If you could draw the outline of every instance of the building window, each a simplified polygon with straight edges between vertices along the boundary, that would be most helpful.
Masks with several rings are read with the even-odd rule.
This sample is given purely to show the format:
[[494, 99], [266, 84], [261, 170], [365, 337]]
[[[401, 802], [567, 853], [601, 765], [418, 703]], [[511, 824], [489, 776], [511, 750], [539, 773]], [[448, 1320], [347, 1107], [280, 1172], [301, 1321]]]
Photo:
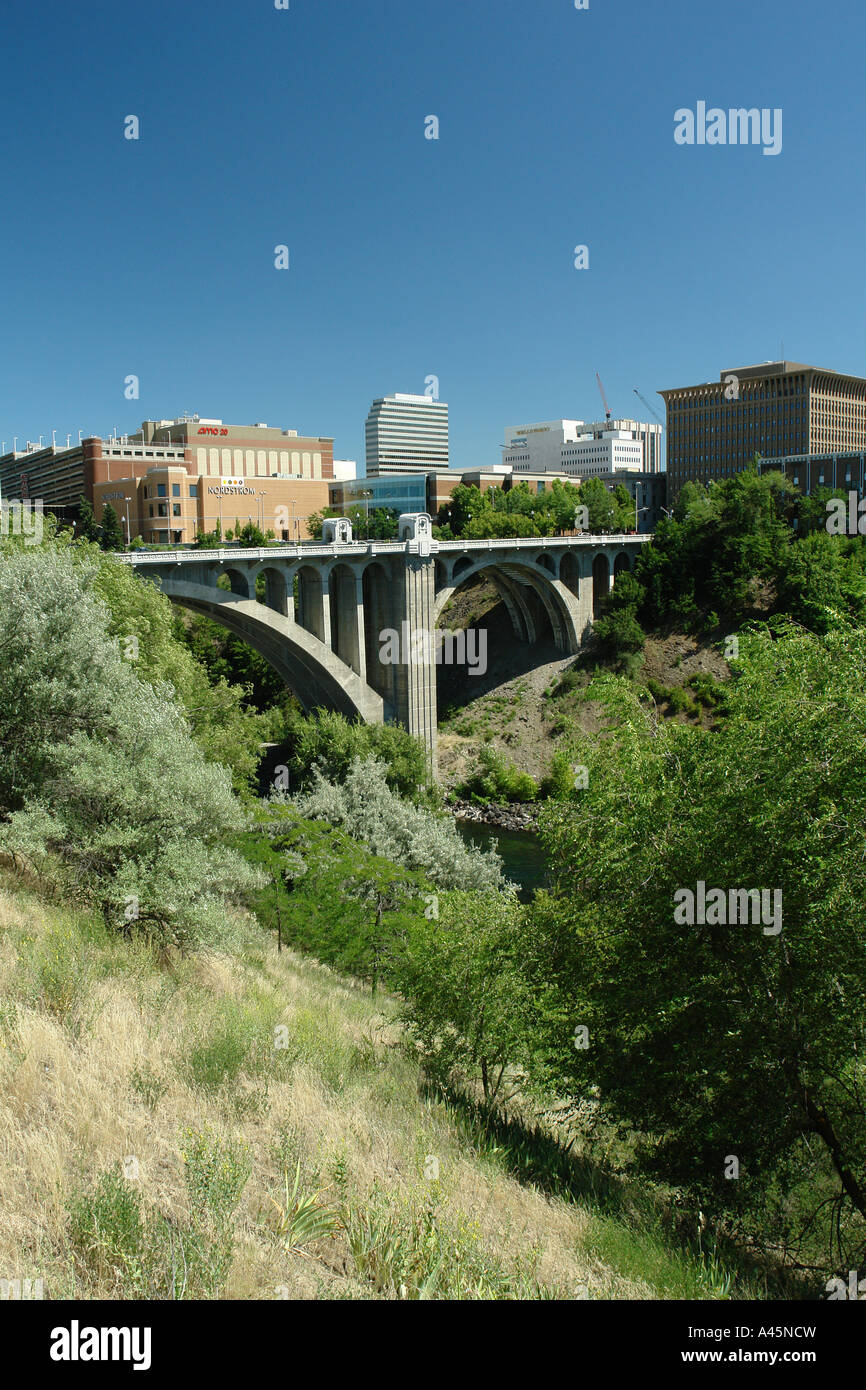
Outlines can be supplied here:
[[180, 497], [181, 491], [180, 484], [172, 484], [172, 497]]
[[154, 507], [152, 503], [149, 508], [149, 516], [152, 517], [154, 516]]
[[177, 517], [181, 516], [181, 503], [172, 503], [172, 514]]
[[165, 484], [157, 484], [157, 497], [166, 497], [167, 493]]
[[167, 503], [158, 503], [158, 516], [163, 517], [167, 516]]
[[197, 484], [192, 484], [194, 485], [190, 485], [189, 494], [190, 498], [197, 498], [198, 492]]

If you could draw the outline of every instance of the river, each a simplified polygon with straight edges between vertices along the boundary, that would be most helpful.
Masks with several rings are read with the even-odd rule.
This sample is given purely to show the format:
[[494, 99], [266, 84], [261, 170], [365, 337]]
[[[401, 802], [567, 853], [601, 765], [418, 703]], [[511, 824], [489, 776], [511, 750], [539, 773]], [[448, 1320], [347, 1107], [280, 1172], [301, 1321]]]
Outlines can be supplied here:
[[518, 885], [520, 901], [530, 901], [535, 890], [544, 886], [546, 881], [546, 855], [539, 837], [533, 832], [502, 829], [481, 823], [454, 820], [458, 831], [467, 843], [487, 849], [496, 841], [499, 854], [503, 860], [506, 876]]

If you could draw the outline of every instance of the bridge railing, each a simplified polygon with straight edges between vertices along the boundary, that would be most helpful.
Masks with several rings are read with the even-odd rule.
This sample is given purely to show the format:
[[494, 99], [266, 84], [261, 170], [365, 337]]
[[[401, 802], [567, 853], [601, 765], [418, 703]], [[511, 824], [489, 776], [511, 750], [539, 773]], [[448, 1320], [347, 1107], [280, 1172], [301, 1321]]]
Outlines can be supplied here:
[[508, 538], [497, 538], [440, 542], [439, 550], [448, 552], [505, 548], [520, 548], [531, 549], [563, 547], [597, 546], [603, 544], [642, 543], [653, 539], [650, 533], [599, 533], [576, 536], [559, 536]]
[[[238, 560], [259, 562], [271, 559], [310, 559], [367, 554], [406, 554], [412, 542], [362, 540], [357, 542], [326, 544], [308, 543], [260, 548], [245, 548], [119, 552], [115, 557], [123, 562], [134, 565], [199, 564], [211, 560], [223, 564]], [[600, 533], [577, 536], [502, 538], [432, 542], [431, 554], [495, 550], [597, 547], [601, 545], [644, 544], [653, 539], [649, 533]]]

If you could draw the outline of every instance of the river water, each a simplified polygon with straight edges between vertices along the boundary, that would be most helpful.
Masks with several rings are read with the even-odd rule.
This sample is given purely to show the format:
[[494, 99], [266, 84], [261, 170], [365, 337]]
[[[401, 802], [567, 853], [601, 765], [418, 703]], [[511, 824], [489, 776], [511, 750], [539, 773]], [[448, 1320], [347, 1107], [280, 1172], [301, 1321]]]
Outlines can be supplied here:
[[502, 829], [484, 824], [455, 820], [458, 831], [467, 843], [488, 849], [495, 843], [503, 862], [506, 876], [518, 885], [520, 901], [530, 901], [535, 890], [544, 886], [546, 881], [546, 855], [539, 837], [533, 832]]

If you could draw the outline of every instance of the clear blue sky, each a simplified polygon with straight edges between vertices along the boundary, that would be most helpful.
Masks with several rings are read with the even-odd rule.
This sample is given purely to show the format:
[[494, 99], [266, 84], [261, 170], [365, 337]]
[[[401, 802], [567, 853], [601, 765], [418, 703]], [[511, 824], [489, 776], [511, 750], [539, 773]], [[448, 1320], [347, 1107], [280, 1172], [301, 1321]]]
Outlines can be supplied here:
[[[372, 398], [396, 391], [419, 392], [433, 373], [450, 408], [452, 465], [465, 468], [498, 462], [504, 426], [563, 416], [593, 419], [602, 411], [594, 376], [599, 369], [614, 413], [643, 413], [631, 391], [637, 385], [663, 414], [657, 389], [715, 378], [727, 367], [785, 356], [866, 376], [866, 321], [862, 295], [866, 229], [866, 8], [861, 0], [733, 0], [591, 0], [588, 12], [565, 0], [296, 0], [284, 12], [267, 0], [141, 0], [134, 4], [49, 1], [7, 8], [3, 29], [0, 249], [0, 439], [131, 430], [146, 418], [190, 412], [334, 436], [336, 456], [363, 459], [363, 425]], [[783, 150], [774, 158], [755, 147], [679, 147], [673, 142], [674, 110], [707, 106], [783, 108]], [[122, 138], [127, 114], [141, 117], [140, 141]], [[573, 247], [590, 246], [590, 270], [573, 269]], [[272, 266], [278, 242], [290, 246], [291, 270]], [[140, 400], [124, 400], [124, 377], [140, 376]], [[440, 119], [440, 140], [424, 139], [424, 117]]]

